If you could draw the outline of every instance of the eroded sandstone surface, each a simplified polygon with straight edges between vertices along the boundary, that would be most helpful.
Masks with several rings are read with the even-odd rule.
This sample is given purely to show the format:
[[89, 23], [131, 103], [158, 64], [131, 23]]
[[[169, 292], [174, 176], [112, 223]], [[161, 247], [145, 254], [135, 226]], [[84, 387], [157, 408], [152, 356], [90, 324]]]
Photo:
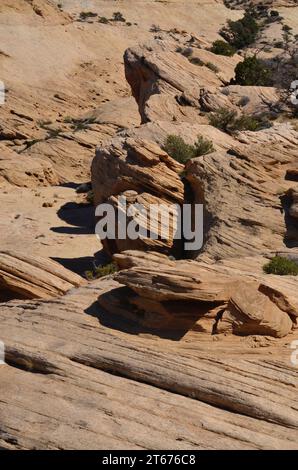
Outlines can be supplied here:
[[[279, 10], [284, 22], [270, 22], [250, 50], [241, 51], [230, 57], [215, 54], [209, 50], [226, 21], [241, 19], [247, 4], [209, 0], [189, 9], [184, 1], [162, 2], [100, 1], [90, 2], [93, 15], [85, 15], [82, 0], [2, 0], [0, 7], [0, 78], [5, 84], [5, 104], [0, 106], [0, 341], [4, 344], [5, 362], [0, 365], [0, 449], [296, 449], [298, 433], [297, 393], [298, 377], [294, 344], [298, 339], [298, 276], [266, 274], [263, 268], [276, 254], [297, 263], [298, 232], [297, 217], [298, 134], [297, 119], [287, 117], [288, 108], [277, 86], [241, 86], [230, 83], [246, 52], [260, 51], [262, 57], [271, 59], [279, 52], [277, 47], [266, 50], [274, 38], [282, 39], [282, 25], [286, 23], [298, 34], [298, 8], [293, 1], [271, 2], [269, 7]], [[128, 209], [135, 204], [173, 206], [204, 204], [204, 242], [201, 249], [187, 252], [174, 238], [173, 229], [165, 239], [96, 239], [94, 205], [107, 202], [118, 211], [122, 196], [128, 200]], [[210, 115], [223, 107], [236, 116], [256, 117], [268, 113], [272, 124], [256, 131], [240, 130], [233, 132], [211, 126]], [[168, 135], [180, 136], [190, 145], [200, 136], [212, 142], [212, 151], [180, 164], [163, 148]], [[100, 265], [113, 259], [117, 272], [95, 279]], [[152, 219], [156, 232], [161, 231], [164, 220]], [[139, 213], [130, 217], [145, 227], [146, 223]], [[116, 22], [114, 14], [120, 9], [124, 20]]]

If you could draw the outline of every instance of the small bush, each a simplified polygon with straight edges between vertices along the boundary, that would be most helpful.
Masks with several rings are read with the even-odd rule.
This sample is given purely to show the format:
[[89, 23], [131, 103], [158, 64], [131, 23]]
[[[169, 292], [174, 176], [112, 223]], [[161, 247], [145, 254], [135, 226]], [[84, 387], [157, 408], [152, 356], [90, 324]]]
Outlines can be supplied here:
[[217, 40], [213, 42], [211, 49], [210, 49], [212, 53], [219, 55], [229, 56], [233, 56], [236, 52], [236, 50], [233, 46], [226, 42], [222, 40]]
[[186, 163], [188, 160], [207, 154], [215, 150], [214, 149], [212, 142], [202, 136], [198, 136], [196, 143], [193, 145], [187, 144], [182, 137], [175, 135], [169, 135], [163, 147], [166, 152], [173, 158], [177, 161], [181, 163]]
[[234, 120], [233, 124], [232, 122], [231, 130], [234, 131], [245, 131], [243, 130], [255, 131], [259, 130], [262, 127], [260, 121], [253, 117], [248, 115], [244, 115]]
[[293, 261], [283, 257], [277, 256], [276, 256], [268, 263], [263, 266], [263, 268], [264, 272], [268, 274], [283, 275], [298, 275], [298, 265]]
[[231, 125], [234, 121], [236, 117], [236, 112], [228, 109], [226, 108], [220, 108], [218, 111], [214, 112], [209, 115], [209, 121], [211, 125], [217, 128], [226, 132], [230, 130], [229, 129]]
[[82, 11], [80, 14], [80, 20], [82, 20], [83, 21], [88, 19], [89, 18], [93, 18], [97, 16], [97, 13], [91, 12], [86, 12]]
[[246, 57], [243, 62], [238, 63], [235, 69], [235, 79], [231, 82], [244, 86], [270, 86], [272, 82], [272, 74], [269, 68], [259, 59], [255, 56], [251, 57]]
[[161, 29], [159, 25], [153, 24], [152, 25], [150, 29], [150, 32], [156, 33], [161, 32]]
[[217, 111], [213, 113], [209, 116], [209, 120], [210, 124], [219, 129], [223, 131], [231, 134], [238, 131], [257, 131], [264, 128], [272, 126], [266, 115], [254, 116], [248, 115], [244, 115], [237, 117], [237, 112], [224, 108], [222, 108]]
[[195, 149], [196, 157], [208, 154], [214, 151], [215, 151], [213, 144], [210, 140], [207, 139], [202, 136], [198, 136], [197, 139], [197, 140], [194, 145]]
[[238, 104], [238, 106], [243, 107], [247, 105], [250, 101], [250, 98], [247, 96], [243, 96], [239, 99]]
[[108, 24], [109, 22], [108, 18], [101, 16], [100, 18], [99, 16], [98, 22], [102, 24]]
[[89, 128], [90, 126], [96, 122], [96, 118], [95, 117], [85, 118], [79, 119], [81, 118], [73, 118], [68, 116], [64, 118], [64, 122], [70, 124], [71, 124], [71, 128], [75, 131], [84, 130]]
[[112, 21], [119, 22], [126, 22], [126, 20], [121, 12], [114, 12], [113, 15]]
[[203, 66], [204, 64], [204, 63], [200, 58], [196, 57], [193, 57], [189, 59], [189, 63], [190, 62], [195, 65], [199, 66]]
[[88, 280], [92, 280], [100, 278], [106, 276], [114, 274], [118, 270], [117, 265], [113, 262], [110, 263], [105, 265], [103, 265], [96, 267], [92, 270], [87, 271], [85, 272], [85, 276]]
[[181, 53], [184, 56], [188, 58], [193, 54], [193, 49], [190, 47], [189, 47], [184, 48], [178, 47], [176, 51]]
[[231, 45], [237, 49], [241, 49], [248, 46], [254, 42], [257, 38], [259, 30], [259, 26], [252, 14], [248, 12], [244, 13], [244, 17], [236, 21], [228, 21], [228, 26], [221, 31], [221, 34], [226, 41]]
[[214, 64], [210, 62], [207, 62], [206, 65], [206, 67], [210, 69], [212, 71], [216, 73], [220, 72], [219, 71], [219, 68]]

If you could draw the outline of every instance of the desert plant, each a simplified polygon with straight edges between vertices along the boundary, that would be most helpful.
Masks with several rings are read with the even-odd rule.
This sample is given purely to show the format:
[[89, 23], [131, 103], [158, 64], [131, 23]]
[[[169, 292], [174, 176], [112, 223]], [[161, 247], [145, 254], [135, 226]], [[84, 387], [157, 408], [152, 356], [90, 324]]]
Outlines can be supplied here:
[[161, 32], [161, 29], [159, 25], [153, 24], [152, 25], [150, 29], [150, 32], [156, 33]]
[[195, 154], [194, 150], [194, 146], [186, 143], [182, 137], [175, 135], [168, 135], [168, 136], [163, 147], [166, 152], [173, 158], [177, 161], [181, 163], [185, 163], [190, 159], [194, 158]]
[[178, 52], [182, 54], [184, 56], [188, 58], [193, 54], [193, 49], [191, 47], [181, 48], [183, 47], [178, 47], [176, 50], [176, 52]]
[[216, 73], [220, 72], [219, 71], [219, 68], [214, 64], [210, 62], [208, 62], [205, 64], [207, 68], [208, 68], [212, 71]]
[[91, 270], [85, 271], [85, 276], [88, 280], [92, 280], [100, 278], [106, 276], [114, 274], [117, 270], [117, 265], [113, 262], [107, 264], [106, 265], [96, 266]]
[[202, 136], [198, 136], [196, 141], [194, 145], [187, 144], [182, 137], [175, 135], [169, 135], [167, 138], [163, 147], [166, 152], [173, 158], [177, 161], [181, 163], [185, 163], [189, 160], [196, 157], [207, 154], [214, 151], [213, 145], [211, 141], [207, 139]]
[[257, 131], [265, 127], [270, 127], [270, 123], [265, 117], [259, 116], [261, 117], [256, 117], [249, 115], [243, 115], [233, 121], [231, 124], [230, 128], [231, 132], [236, 131], [246, 131], [244, 130], [253, 131]]
[[243, 96], [239, 99], [238, 104], [238, 106], [243, 107], [247, 105], [250, 101], [250, 98], [247, 96]]
[[236, 21], [229, 20], [227, 27], [223, 28], [220, 33], [227, 42], [231, 45], [237, 49], [240, 49], [248, 46], [254, 42], [257, 38], [258, 33], [260, 28], [254, 17], [250, 12], [245, 12], [244, 17]]
[[250, 57], [246, 57], [243, 62], [238, 63], [235, 69], [235, 79], [231, 82], [244, 86], [270, 86], [272, 81], [272, 73], [270, 69], [266, 67], [263, 61], [254, 56]]
[[81, 21], [84, 21], [88, 19], [89, 18], [93, 18], [97, 16], [97, 13], [95, 13], [90, 11], [84, 12], [86, 11], [82, 11], [79, 16]]
[[269, 262], [263, 266], [263, 268], [264, 272], [268, 274], [283, 275], [298, 275], [298, 266], [294, 261], [280, 256], [276, 256]]
[[212, 113], [210, 113], [209, 117], [209, 121], [211, 125], [217, 128], [226, 132], [230, 130], [229, 129], [231, 125], [234, 121], [236, 117], [236, 112], [232, 110], [225, 108], [221, 108], [216, 111]]
[[217, 111], [210, 114], [209, 119], [210, 124], [219, 129], [225, 132], [232, 134], [235, 132], [248, 130], [249, 131], [257, 131], [264, 128], [272, 126], [266, 115], [253, 116], [248, 114], [237, 117], [237, 113], [234, 111], [226, 108], [222, 108]]
[[64, 122], [67, 123], [71, 124], [71, 128], [75, 131], [77, 131], [87, 129], [91, 126], [90, 125], [95, 123], [96, 122], [96, 118], [95, 117], [83, 118], [73, 118], [68, 116], [64, 118]]
[[196, 57], [192, 57], [189, 59], [189, 63], [190, 62], [195, 65], [202, 66], [204, 65], [204, 63], [200, 58]]
[[99, 16], [98, 22], [102, 24], [108, 24], [109, 22], [108, 18], [101, 16], [100, 18]]
[[113, 15], [112, 21], [119, 22], [126, 22], [126, 20], [121, 12], [114, 12]]
[[214, 151], [215, 151], [213, 144], [209, 139], [202, 137], [204, 136], [199, 136], [198, 135], [197, 140], [194, 145], [195, 149], [195, 155], [196, 157], [208, 154]]
[[226, 42], [222, 40], [217, 40], [213, 42], [211, 49], [210, 49], [212, 53], [219, 55], [229, 56], [233, 56], [235, 54], [236, 50], [233, 46]]

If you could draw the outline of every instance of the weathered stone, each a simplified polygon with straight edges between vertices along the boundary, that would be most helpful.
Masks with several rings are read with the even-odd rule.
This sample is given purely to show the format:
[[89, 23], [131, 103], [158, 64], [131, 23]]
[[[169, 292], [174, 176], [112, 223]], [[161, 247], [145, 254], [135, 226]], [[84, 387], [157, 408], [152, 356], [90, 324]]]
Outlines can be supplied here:
[[84, 280], [79, 276], [66, 269], [57, 263], [49, 259], [45, 259], [39, 256], [33, 256], [25, 255], [21, 252], [0, 252], [0, 298], [23, 298], [27, 299], [40, 298], [48, 299], [62, 295], [75, 286], [77, 287], [83, 284]]
[[223, 313], [217, 325], [216, 330], [219, 333], [229, 331], [239, 335], [260, 334], [276, 337], [283, 337], [290, 333], [293, 324], [288, 314], [279, 309], [264, 293], [257, 291], [253, 285], [248, 283], [243, 283], [238, 286], [236, 291], [232, 294], [227, 307]]

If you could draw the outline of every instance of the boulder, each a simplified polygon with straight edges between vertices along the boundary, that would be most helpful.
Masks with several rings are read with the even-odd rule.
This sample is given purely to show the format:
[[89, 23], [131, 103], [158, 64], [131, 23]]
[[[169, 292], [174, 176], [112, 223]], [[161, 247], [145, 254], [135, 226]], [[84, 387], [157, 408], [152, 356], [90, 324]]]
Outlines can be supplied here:
[[117, 289], [99, 297], [99, 302], [102, 307], [147, 328], [155, 330], [186, 332], [190, 330], [212, 334], [229, 333], [244, 335], [265, 335], [275, 337], [283, 337], [290, 333], [293, 327], [295, 318], [298, 314], [297, 300], [289, 298], [287, 291], [270, 284], [264, 274], [257, 276], [225, 269], [216, 263], [210, 265], [195, 261], [176, 261], [156, 253], [142, 253], [135, 251], [128, 251], [113, 256], [121, 270], [113, 277], [117, 282], [129, 288]]
[[293, 325], [290, 317], [273, 303], [270, 298], [260, 291], [256, 291], [255, 287], [251, 284], [247, 283], [241, 283], [231, 297], [227, 306], [217, 324], [216, 329], [217, 333], [230, 332], [241, 335], [266, 335], [276, 337], [282, 337], [288, 335], [292, 329]]
[[173, 41], [156, 41], [140, 46], [126, 50], [124, 57], [126, 79], [131, 87], [132, 93], [138, 104], [141, 117], [143, 123], [157, 119], [162, 120], [173, 116], [178, 120], [186, 120], [193, 121], [195, 117], [193, 108], [199, 108], [200, 88], [211, 85], [218, 86], [222, 85], [222, 81], [217, 77], [215, 73], [205, 66], [199, 66], [192, 63], [185, 57], [177, 51], [177, 43]]
[[134, 139], [130, 138], [124, 139], [119, 138], [112, 141], [110, 145], [99, 148], [93, 161], [91, 171], [95, 205], [105, 201], [111, 196], [116, 196], [127, 190], [134, 190], [138, 192], [142, 192], [147, 189], [154, 195], [179, 203], [183, 202], [184, 192], [184, 188], [179, 176], [183, 169], [183, 165], [177, 162], [173, 159], [157, 145], [153, 142], [140, 139]]
[[[132, 190], [128, 190], [117, 196], [112, 196], [106, 201], [114, 208], [116, 217], [115, 232], [115, 238], [100, 238], [105, 249], [110, 255], [116, 253], [131, 249], [138, 250], [154, 250], [179, 255], [182, 251], [182, 241], [174, 239], [175, 229], [175, 218], [177, 213], [177, 209], [175, 205], [167, 200], [155, 196], [145, 192], [141, 193]], [[117, 221], [121, 220], [120, 215], [125, 216], [125, 221], [122, 225], [125, 229], [125, 233], [129, 233], [129, 227], [133, 224], [137, 233], [141, 235], [136, 239], [128, 235], [123, 239], [119, 234]], [[125, 205], [122, 203], [125, 198]], [[153, 206], [157, 210], [152, 210]]]
[[43, 299], [54, 298], [63, 295], [72, 288], [84, 284], [84, 280], [79, 276], [66, 269], [59, 264], [49, 259], [46, 259], [39, 256], [25, 255], [20, 252], [2, 251], [0, 254], [0, 299], [3, 301], [11, 298], [32, 299], [36, 298]]

